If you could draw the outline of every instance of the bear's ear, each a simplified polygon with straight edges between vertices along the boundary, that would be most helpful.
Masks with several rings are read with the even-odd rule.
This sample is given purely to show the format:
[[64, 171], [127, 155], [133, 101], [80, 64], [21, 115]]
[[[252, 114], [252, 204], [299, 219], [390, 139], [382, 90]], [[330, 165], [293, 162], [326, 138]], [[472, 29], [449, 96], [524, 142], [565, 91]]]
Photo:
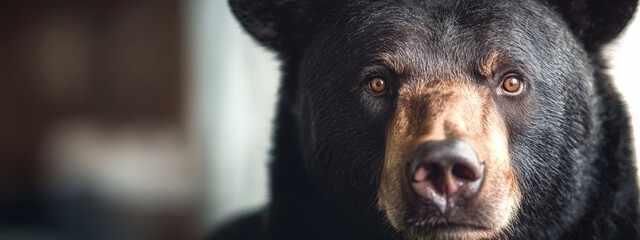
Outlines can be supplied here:
[[331, 6], [334, 0], [228, 0], [232, 11], [241, 24], [254, 38], [267, 47], [280, 51], [287, 49], [298, 47], [303, 41], [307, 40], [318, 22]]
[[576, 36], [581, 40], [588, 51], [596, 51], [619, 35], [632, 17], [639, 0], [547, 0], [564, 18], [569, 24], [571, 29]]

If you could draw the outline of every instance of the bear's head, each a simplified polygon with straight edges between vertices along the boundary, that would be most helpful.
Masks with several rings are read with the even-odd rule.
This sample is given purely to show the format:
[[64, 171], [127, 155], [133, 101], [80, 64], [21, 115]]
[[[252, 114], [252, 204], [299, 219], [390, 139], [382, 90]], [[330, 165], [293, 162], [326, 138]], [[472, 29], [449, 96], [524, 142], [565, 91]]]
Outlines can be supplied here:
[[590, 171], [594, 146], [598, 141], [599, 116], [594, 85], [594, 59], [599, 58], [601, 48], [620, 33], [632, 15], [637, 3], [629, 0], [601, 1], [470, 0], [382, 1], [230, 0], [232, 9], [248, 32], [264, 45], [277, 51], [286, 65], [281, 100], [287, 102], [293, 118], [306, 175], [317, 188], [322, 197], [360, 212], [371, 210], [382, 212], [392, 227], [411, 238], [443, 237], [468, 239], [502, 236], [529, 229], [561, 229], [584, 211], [589, 184], [594, 181]]

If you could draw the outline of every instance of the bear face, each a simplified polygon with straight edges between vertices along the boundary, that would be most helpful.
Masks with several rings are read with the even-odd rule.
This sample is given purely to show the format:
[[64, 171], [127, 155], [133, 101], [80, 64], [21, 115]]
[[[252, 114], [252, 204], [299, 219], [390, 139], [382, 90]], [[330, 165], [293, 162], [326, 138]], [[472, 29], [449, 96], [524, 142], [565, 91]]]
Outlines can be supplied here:
[[[409, 239], [476, 239], [515, 236], [544, 229], [542, 236], [561, 236], [586, 214], [602, 180], [596, 168], [603, 155], [599, 150], [606, 141], [602, 131], [607, 120], [604, 116], [603, 95], [598, 83], [600, 48], [621, 31], [635, 9], [636, 1], [618, 1], [615, 6], [598, 9], [600, 1], [552, 2], [518, 0], [514, 1], [379, 1], [255, 2], [231, 1], [232, 7], [245, 27], [262, 43], [278, 51], [285, 62], [281, 101], [293, 119], [292, 129], [297, 143], [291, 151], [299, 152], [302, 175], [310, 181], [318, 197], [360, 216], [367, 216], [366, 212], [380, 212], [394, 229]], [[634, 164], [627, 161], [628, 169], [616, 171], [634, 171]], [[638, 198], [634, 189], [628, 197]]]
[[[300, 128], [304, 157], [308, 173], [324, 192], [338, 201], [366, 196], [351, 190], [355, 188], [367, 188], [377, 193], [378, 204], [394, 227], [419, 235], [459, 233], [448, 228], [463, 228], [465, 233], [492, 236], [506, 229], [518, 213], [522, 192], [519, 185], [533, 185], [526, 194], [528, 201], [545, 205], [546, 214], [561, 214], [565, 204], [573, 205], [571, 197], [583, 190], [574, 187], [580, 182], [581, 160], [587, 161], [583, 148], [589, 136], [590, 121], [588, 60], [570, 33], [549, 10], [540, 5], [492, 2], [495, 7], [481, 7], [489, 4], [476, 1], [473, 13], [451, 1], [398, 6], [392, 2], [346, 6], [337, 15], [353, 16], [347, 24], [341, 17], [330, 18], [310, 44], [301, 62], [296, 111]], [[421, 145], [425, 142], [460, 138], [471, 145], [485, 167], [484, 178], [476, 196], [467, 203], [456, 203], [456, 199], [442, 194], [444, 209], [431, 201], [420, 201], [407, 175], [407, 167]], [[503, 81], [515, 76], [523, 85], [517, 94], [505, 91]], [[387, 86], [381, 93], [372, 92], [370, 80], [381, 78]], [[451, 226], [443, 231], [430, 231], [445, 223]], [[550, 189], [558, 190], [556, 194], [548, 194]], [[560, 201], [550, 201], [559, 197], [568, 199]], [[541, 19], [533, 13], [548, 17]], [[368, 14], [377, 11], [385, 14]]]

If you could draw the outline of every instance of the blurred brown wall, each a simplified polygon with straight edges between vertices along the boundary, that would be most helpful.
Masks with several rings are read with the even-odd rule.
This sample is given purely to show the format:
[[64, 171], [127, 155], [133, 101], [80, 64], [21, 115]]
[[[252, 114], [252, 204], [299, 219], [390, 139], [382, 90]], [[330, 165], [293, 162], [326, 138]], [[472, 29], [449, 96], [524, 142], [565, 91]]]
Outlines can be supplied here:
[[40, 191], [42, 163], [41, 150], [44, 138], [51, 127], [59, 122], [74, 118], [89, 118], [107, 125], [131, 122], [149, 121], [180, 125], [182, 119], [183, 105], [182, 38], [181, 5], [179, 0], [156, 1], [148, 0], [74, 1], [3, 1], [0, 5], [0, 96], [0, 194], [0, 225], [23, 225], [46, 224], [46, 204]]

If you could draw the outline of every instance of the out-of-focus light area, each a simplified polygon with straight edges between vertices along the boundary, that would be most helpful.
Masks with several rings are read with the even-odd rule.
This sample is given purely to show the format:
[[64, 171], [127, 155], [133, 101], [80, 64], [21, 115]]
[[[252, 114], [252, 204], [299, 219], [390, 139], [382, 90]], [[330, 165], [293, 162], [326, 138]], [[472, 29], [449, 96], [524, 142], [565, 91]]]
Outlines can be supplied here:
[[[11, 0], [0, 3], [0, 68], [3, 78], [0, 97], [0, 239], [201, 239], [208, 231], [243, 212], [263, 206], [268, 198], [267, 162], [279, 74], [275, 55], [258, 46], [240, 27], [223, 0], [156, 1], [147, 0], [75, 1]], [[637, 19], [611, 50], [612, 72], [634, 116], [640, 116], [640, 94], [635, 93], [640, 70], [637, 65], [640, 54], [640, 24]], [[634, 119], [636, 137], [640, 128], [640, 117]]]

